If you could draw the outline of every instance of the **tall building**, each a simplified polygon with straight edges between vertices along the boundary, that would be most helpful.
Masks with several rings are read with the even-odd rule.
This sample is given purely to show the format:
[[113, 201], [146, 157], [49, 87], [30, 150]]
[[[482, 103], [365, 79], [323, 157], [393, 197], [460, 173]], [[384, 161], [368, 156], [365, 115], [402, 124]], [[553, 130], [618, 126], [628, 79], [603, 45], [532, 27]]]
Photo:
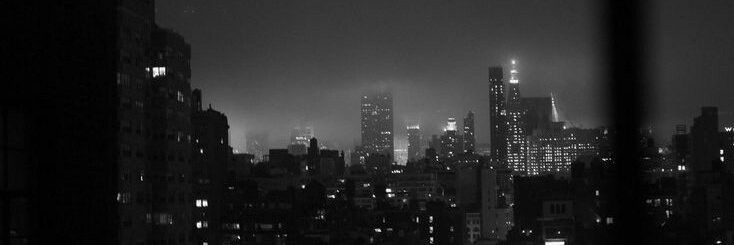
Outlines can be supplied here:
[[447, 125], [444, 129], [444, 133], [440, 139], [440, 145], [439, 156], [442, 158], [453, 158], [461, 153], [461, 135], [458, 134], [458, 132], [455, 118], [448, 118]]
[[[192, 213], [193, 222], [189, 227], [189, 231], [194, 228], [192, 240], [199, 244], [222, 244], [222, 223], [225, 193], [225, 184], [229, 162], [232, 158], [232, 150], [228, 143], [229, 129], [227, 118], [224, 114], [209, 107], [206, 111], [196, 107], [192, 115], [191, 121], [192, 127], [192, 151], [191, 156], [193, 191], [189, 200], [193, 200], [194, 209]], [[167, 179], [175, 179], [181, 176], [171, 176]]]
[[690, 137], [687, 132], [687, 128], [685, 124], [680, 124], [675, 126], [675, 133], [672, 138], [672, 149], [675, 155], [675, 160], [679, 166], [679, 170], [687, 169], [688, 162], [690, 159]]
[[475, 153], [476, 149], [475, 148], [476, 140], [475, 136], [474, 115], [473, 111], [469, 111], [464, 119], [463, 126], [463, 153]]
[[295, 127], [291, 130], [290, 139], [290, 144], [298, 144], [306, 146], [309, 146], [310, 139], [315, 137], [314, 136], [313, 127]]
[[531, 136], [533, 132], [537, 130], [549, 130], [553, 121], [553, 103], [551, 97], [525, 97], [520, 99], [522, 106], [524, 109], [524, 117], [525, 133]]
[[690, 131], [692, 143], [691, 144], [691, 162], [690, 169], [695, 172], [707, 171], [711, 171], [713, 166], [719, 159], [719, 134], [718, 107], [701, 107], [701, 115], [695, 118]]
[[[116, 80], [123, 62], [119, 54], [122, 49], [122, 26], [126, 26], [148, 38], [144, 29], [152, 23], [152, 12], [146, 11], [150, 1], [75, 1], [66, 3], [56, 2], [7, 2], [4, 7], [6, 17], [23, 24], [6, 26], [2, 45], [17, 52], [4, 52], [5, 60], [12, 61], [13, 67], [4, 72], [5, 79], [0, 84], [0, 93], [3, 100], [0, 104], [0, 176], [0, 244], [116, 244], [120, 242], [122, 229], [131, 230], [130, 225], [120, 223], [120, 209], [130, 210], [133, 203], [124, 208], [117, 199], [123, 170], [133, 168], [126, 161], [135, 161], [134, 166], [144, 166], [145, 160], [136, 158], [134, 154], [122, 156], [122, 134], [136, 139], [144, 137], [133, 130], [123, 132], [119, 123], [123, 116], [120, 97], [127, 93]], [[148, 59], [138, 53], [132, 53], [142, 61], [136, 74], [133, 68], [126, 69], [142, 82], [145, 77], [144, 67]], [[134, 23], [117, 12], [130, 11], [126, 16], [140, 17]], [[123, 43], [134, 47], [124, 49], [144, 48], [147, 41], [142, 41], [138, 44]], [[131, 10], [129, 5], [142, 5], [142, 11]], [[145, 212], [136, 217], [145, 226]], [[145, 93], [144, 88], [133, 88], [135, 93]]]
[[[151, 67], [150, 63], [151, 59], [148, 54], [152, 47], [152, 36], [154, 28], [154, 1], [120, 1], [117, 16], [121, 24], [118, 35], [119, 59], [117, 63], [117, 76], [118, 92], [121, 105], [118, 110], [121, 131], [118, 138], [120, 147], [119, 188], [120, 197], [119, 214], [121, 219], [119, 244], [135, 244], [163, 238], [154, 233], [154, 227], [166, 230], [168, 225], [163, 222], [152, 223], [152, 214], [161, 217], [165, 213], [154, 213], [153, 206], [157, 205], [158, 200], [152, 200], [154, 193], [153, 184], [149, 171], [150, 163], [148, 159], [165, 156], [167, 152], [151, 152], [147, 150], [146, 135], [165, 135], [165, 132], [158, 132], [146, 127], [150, 125], [146, 117], [146, 95], [151, 91], [149, 80], [161, 77], [168, 77], [165, 66]], [[184, 217], [179, 215], [173, 219], [179, 219]]]
[[421, 146], [421, 133], [419, 125], [407, 126], [408, 146], [408, 161], [418, 160], [420, 157], [422, 149]]
[[[150, 212], [152, 219], [153, 231], [148, 239], [156, 241], [176, 241], [183, 244], [189, 242], [186, 238], [192, 228], [191, 214], [193, 206], [190, 201], [192, 190], [190, 153], [191, 149], [189, 134], [191, 130], [191, 90], [189, 81], [191, 76], [190, 62], [191, 48], [184, 40], [182, 36], [169, 30], [155, 28], [152, 37], [152, 55], [150, 71], [149, 90], [145, 108], [149, 119], [148, 130], [154, 136], [148, 139], [146, 151], [149, 156], [149, 164], [145, 171], [151, 190]], [[142, 155], [136, 152], [137, 157], [142, 158]]]
[[505, 88], [502, 67], [488, 67], [489, 98], [490, 138], [490, 157], [492, 160], [504, 163], [507, 155], [507, 130], [505, 101]]
[[393, 119], [393, 105], [392, 94], [385, 92], [361, 96], [361, 132], [362, 146], [368, 154], [380, 154], [389, 155], [391, 160], [393, 158], [394, 150]]
[[[30, 23], [35, 31], [8, 30], [9, 47], [27, 51], [21, 57], [10, 54], [6, 57], [25, 69], [12, 69], [20, 75], [10, 74], [2, 97], [13, 104], [2, 104], [2, 155], [6, 156], [1, 165], [7, 178], [0, 178], [2, 185], [0, 244], [144, 244], [163, 243], [190, 244], [190, 204], [185, 197], [190, 180], [164, 183], [163, 179], [186, 172], [188, 133], [188, 47], [182, 39], [160, 39], [161, 35], [181, 36], [157, 29], [154, 23], [154, 0], [120, 0], [35, 4], [31, 2], [10, 12], [10, 17], [23, 23]], [[172, 54], [157, 55], [163, 43]], [[34, 74], [30, 68], [43, 70], [42, 74]], [[43, 21], [38, 21], [36, 16], [44, 16]], [[27, 55], [31, 52], [45, 55]], [[41, 8], [43, 13], [33, 13]]]
[[526, 167], [526, 156], [527, 152], [525, 127], [524, 122], [524, 115], [525, 115], [521, 99], [517, 66], [516, 61], [512, 59], [511, 77], [509, 83], [507, 103], [507, 162], [509, 167], [516, 173], [525, 174], [527, 170]]

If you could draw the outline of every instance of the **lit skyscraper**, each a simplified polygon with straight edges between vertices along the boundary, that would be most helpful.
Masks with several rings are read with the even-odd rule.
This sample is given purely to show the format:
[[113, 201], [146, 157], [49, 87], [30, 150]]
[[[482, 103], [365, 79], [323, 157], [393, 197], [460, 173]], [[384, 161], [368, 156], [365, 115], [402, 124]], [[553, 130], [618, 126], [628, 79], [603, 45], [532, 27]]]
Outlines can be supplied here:
[[408, 160], [416, 160], [420, 158], [421, 150], [421, 138], [420, 129], [419, 125], [414, 125], [412, 126], [408, 126], [407, 128], [408, 144]]
[[475, 153], [475, 146], [476, 138], [475, 140], [474, 113], [470, 110], [467, 115], [464, 119], [463, 138], [464, 142], [463, 143], [463, 153]]
[[362, 96], [361, 101], [361, 133], [362, 145], [366, 153], [370, 154], [377, 153], [390, 155], [391, 160], [394, 154], [393, 119], [393, 109], [392, 94], [383, 92]]
[[452, 158], [459, 154], [461, 149], [461, 143], [460, 136], [457, 131], [456, 120], [455, 118], [449, 118], [447, 124], [447, 125], [444, 129], [444, 134], [442, 135], [440, 140], [441, 144], [439, 154], [443, 158]]
[[526, 174], [526, 155], [527, 151], [526, 142], [526, 136], [524, 122], [524, 110], [521, 99], [518, 75], [517, 65], [515, 60], [512, 60], [511, 75], [509, 82], [509, 87], [507, 105], [507, 161], [509, 168], [514, 171], [512, 172]]
[[503, 162], [505, 161], [507, 152], [506, 124], [505, 109], [505, 88], [504, 84], [503, 71], [502, 67], [489, 67], [488, 70], [489, 94], [489, 99], [490, 131], [490, 156], [492, 160]]

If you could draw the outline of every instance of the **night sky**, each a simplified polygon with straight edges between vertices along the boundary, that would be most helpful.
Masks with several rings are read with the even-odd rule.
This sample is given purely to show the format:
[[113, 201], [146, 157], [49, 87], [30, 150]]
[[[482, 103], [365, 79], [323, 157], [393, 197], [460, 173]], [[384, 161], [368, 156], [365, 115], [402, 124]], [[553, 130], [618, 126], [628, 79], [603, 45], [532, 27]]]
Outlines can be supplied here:
[[[192, 46], [192, 87], [203, 89], [205, 106], [209, 104], [228, 115], [233, 148], [244, 151], [244, 134], [268, 134], [271, 148], [285, 148], [291, 127], [299, 125], [313, 126], [317, 138], [327, 141], [332, 148], [349, 149], [359, 140], [359, 96], [364, 90], [384, 88], [394, 91], [396, 139], [405, 139], [405, 125], [420, 124], [426, 135], [438, 133], [448, 117], [457, 117], [459, 123], [468, 110], [475, 111], [478, 142], [488, 142], [488, 104], [487, 65], [508, 65], [511, 58], [518, 59], [522, 96], [547, 96], [552, 92], [557, 98], [561, 119], [583, 127], [605, 126], [603, 59], [599, 51], [603, 42], [599, 22], [599, 10], [594, 1], [394, 1], [375, 0], [371, 1], [193, 0], [156, 0], [156, 16], [159, 25], [181, 33]], [[669, 135], [677, 123], [690, 123], [701, 105], [720, 105], [721, 121], [732, 122], [732, 87], [728, 82], [734, 75], [734, 23], [730, 13], [734, 12], [733, 1], [717, 1], [706, 7], [695, 1], [665, 1], [651, 12], [652, 40], [647, 50], [651, 53], [651, 76], [657, 97], [649, 102], [654, 113], [650, 121], [664, 135]]]

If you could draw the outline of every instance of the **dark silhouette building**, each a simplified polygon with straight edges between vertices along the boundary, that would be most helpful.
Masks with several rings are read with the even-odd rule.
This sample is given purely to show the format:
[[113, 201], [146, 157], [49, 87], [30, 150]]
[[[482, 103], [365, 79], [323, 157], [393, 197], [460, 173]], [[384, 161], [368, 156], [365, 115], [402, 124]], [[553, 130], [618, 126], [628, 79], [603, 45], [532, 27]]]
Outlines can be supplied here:
[[[145, 111], [148, 121], [146, 133], [150, 135], [145, 146], [149, 163], [139, 178], [150, 185], [150, 198], [148, 215], [151, 217], [152, 231], [148, 240], [155, 242], [173, 242], [183, 244], [187, 243], [192, 224], [191, 217], [192, 210], [191, 195], [192, 191], [191, 174], [191, 91], [189, 81], [191, 76], [190, 63], [190, 47], [180, 35], [169, 30], [156, 28], [152, 32], [151, 49], [152, 55], [149, 67], [145, 67], [150, 77], [146, 92]], [[131, 196], [135, 196], [137, 202], [145, 192], [121, 192], [122, 204], [132, 203]], [[134, 128], [137, 120], [123, 121], [123, 129], [128, 126]], [[136, 216], [123, 216], [123, 224], [131, 222]], [[120, 186], [135, 188], [137, 179]], [[143, 154], [136, 149], [135, 158], [144, 159]], [[126, 177], [134, 173], [127, 172]], [[130, 147], [135, 148], [134, 143]]]
[[503, 162], [506, 160], [507, 148], [507, 138], [506, 134], [507, 130], [506, 119], [506, 110], [505, 105], [506, 101], [505, 96], [505, 87], [502, 67], [488, 67], [489, 98], [490, 140], [490, 157], [494, 160]]
[[421, 139], [421, 133], [420, 128], [417, 124], [413, 126], [407, 126], [408, 146], [408, 161], [412, 161], [420, 159], [422, 149], [421, 144], [422, 140]]
[[463, 124], [463, 153], [474, 153], [475, 151], [476, 137], [475, 137], [474, 114], [472, 111], [469, 111], [464, 119]]
[[719, 161], [718, 146], [719, 132], [718, 109], [715, 107], [703, 107], [701, 110], [701, 115], [695, 118], [690, 132], [692, 141], [691, 156], [691, 163], [690, 170], [694, 172], [705, 171], [711, 171], [713, 164]]
[[194, 207], [191, 227], [194, 231], [194, 241], [198, 244], [219, 244], [223, 242], [222, 229], [222, 222], [225, 199], [226, 184], [229, 162], [232, 157], [232, 150], [229, 144], [229, 127], [226, 116], [210, 107], [206, 111], [196, 107], [191, 117], [192, 131], [192, 147], [191, 157], [193, 188], [192, 198]]
[[528, 135], [532, 135], [533, 132], [537, 130], [548, 130], [551, 128], [552, 118], [552, 101], [551, 97], [525, 97], [521, 99], [521, 103], [524, 110], [524, 119], [525, 133]]

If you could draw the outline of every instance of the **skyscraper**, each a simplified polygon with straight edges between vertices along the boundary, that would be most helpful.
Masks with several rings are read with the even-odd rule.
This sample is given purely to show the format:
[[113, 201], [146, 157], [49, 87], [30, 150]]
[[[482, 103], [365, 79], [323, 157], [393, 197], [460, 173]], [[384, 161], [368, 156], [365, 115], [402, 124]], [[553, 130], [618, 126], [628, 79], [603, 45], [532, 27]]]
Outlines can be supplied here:
[[408, 148], [408, 160], [411, 161], [416, 160], [420, 158], [421, 150], [421, 142], [420, 125], [407, 126]]
[[524, 121], [524, 112], [520, 92], [517, 65], [515, 60], [512, 60], [511, 77], [509, 83], [509, 87], [507, 103], [507, 162], [509, 167], [516, 173], [526, 174], [526, 155], [527, 151], [526, 144], [526, 137]]
[[[156, 240], [177, 240], [181, 243], [186, 243], [181, 238], [190, 233], [192, 222], [190, 215], [193, 207], [190, 202], [185, 201], [192, 191], [191, 170], [191, 146], [188, 136], [191, 131], [191, 90], [189, 81], [191, 76], [190, 62], [191, 48], [185, 41], [182, 36], [170, 30], [155, 28], [152, 33], [152, 56], [150, 69], [151, 77], [148, 83], [150, 87], [145, 107], [146, 112], [149, 119], [148, 130], [159, 137], [152, 137], [147, 141], [146, 152], [154, 157], [149, 158], [149, 164], [146, 170], [146, 175], [151, 176], [145, 182], [149, 183], [151, 190], [150, 212], [154, 228], [149, 239]], [[142, 154], [136, 152], [136, 157], [142, 158]], [[157, 178], [157, 176], [172, 176], [168, 178]], [[175, 177], [179, 181], [170, 181]]]
[[476, 140], [475, 136], [474, 117], [474, 113], [470, 110], [467, 115], [464, 119], [463, 126], [463, 153], [475, 153], [475, 146]]
[[447, 125], [444, 129], [444, 133], [440, 139], [440, 149], [439, 153], [440, 157], [445, 158], [452, 158], [456, 156], [460, 153], [461, 149], [461, 138], [458, 132], [455, 118], [448, 118]]
[[392, 95], [387, 92], [382, 92], [362, 96], [361, 101], [361, 132], [362, 146], [367, 154], [382, 154], [389, 155], [391, 160], [394, 154], [393, 121], [393, 106]]
[[490, 156], [492, 160], [503, 163], [505, 162], [507, 154], [507, 141], [506, 130], [507, 126], [506, 122], [505, 93], [505, 88], [502, 67], [488, 67], [489, 97], [490, 136]]
[[[141, 243], [156, 237], [153, 233], [151, 222], [147, 222], [148, 215], [153, 215], [151, 202], [140, 202], [136, 200], [152, 200], [152, 184], [149, 171], [150, 159], [159, 154], [145, 150], [148, 144], [146, 135], [165, 135], [165, 133], [155, 132], [148, 128], [150, 124], [146, 116], [146, 95], [151, 91], [149, 80], [167, 76], [164, 66], [151, 67], [149, 53], [152, 47], [152, 33], [155, 28], [154, 1], [120, 1], [117, 13], [121, 22], [118, 35], [120, 60], [117, 64], [117, 83], [119, 87], [118, 91], [121, 105], [118, 110], [121, 130], [118, 139], [120, 150], [119, 184], [120, 202], [124, 204], [119, 206], [121, 223], [119, 238], [119, 244], [132, 244]], [[141, 157], [136, 156], [141, 153]]]
[[551, 123], [553, 119], [553, 103], [551, 97], [525, 97], [520, 99], [524, 110], [524, 117], [525, 133], [528, 135], [532, 135], [535, 130], [549, 130], [551, 127]]

